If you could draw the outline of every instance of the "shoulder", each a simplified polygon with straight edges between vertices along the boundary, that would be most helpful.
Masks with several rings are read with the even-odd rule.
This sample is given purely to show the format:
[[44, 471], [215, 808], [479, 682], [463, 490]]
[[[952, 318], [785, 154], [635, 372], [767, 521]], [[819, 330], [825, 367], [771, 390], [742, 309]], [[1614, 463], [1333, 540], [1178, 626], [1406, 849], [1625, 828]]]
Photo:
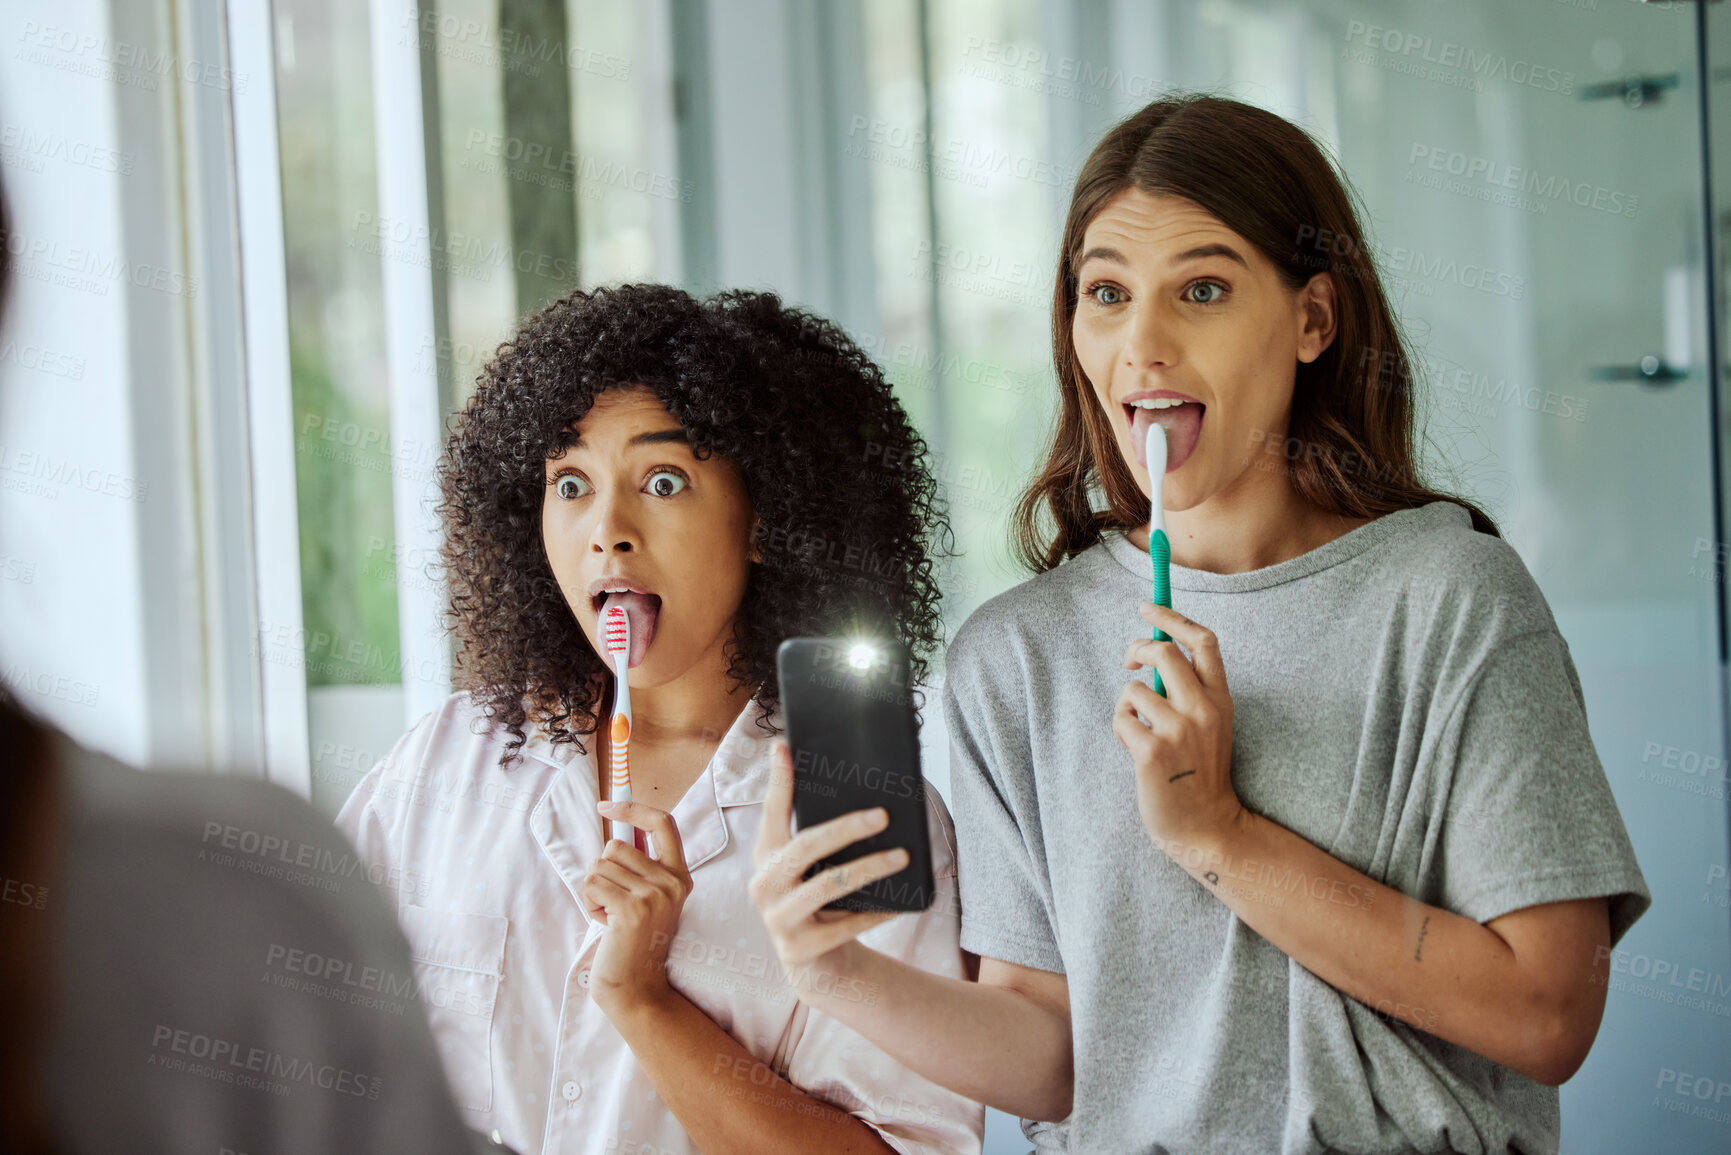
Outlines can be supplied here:
[[72, 802], [69, 825], [78, 832], [127, 842], [137, 848], [176, 848], [185, 843], [215, 848], [244, 838], [248, 845], [292, 843], [342, 845], [339, 836], [312, 806], [296, 794], [267, 782], [231, 776], [137, 770], [61, 737], [57, 751]]
[[[395, 766], [413, 766], [463, 753], [496, 752], [502, 759], [513, 737], [505, 726], [490, 715], [483, 703], [467, 690], [452, 693], [439, 705], [414, 722], [387, 758]], [[534, 747], [543, 751], [549, 745], [532, 721], [525, 723], [525, 753]]]
[[58, 750], [65, 796], [56, 931], [68, 989], [80, 994], [58, 1006], [44, 1079], [63, 1107], [75, 1102], [71, 1088], [118, 1087], [111, 1109], [83, 1121], [105, 1140], [79, 1149], [185, 1150], [208, 1130], [197, 1120], [236, 1119], [252, 1110], [257, 1092], [214, 1083], [165, 1091], [175, 1111], [131, 1093], [121, 1057], [105, 1042], [116, 1037], [149, 1038], [164, 1058], [183, 1047], [192, 1027], [217, 1039], [245, 1039], [263, 1049], [350, 1056], [357, 1072], [390, 1071], [369, 1097], [338, 1096], [296, 1120], [332, 1141], [385, 1111], [413, 1136], [414, 1150], [455, 1150], [436, 1137], [459, 1122], [446, 1099], [433, 1041], [420, 1025], [309, 997], [296, 984], [301, 959], [343, 960], [355, 973], [412, 976], [408, 947], [368, 868], [333, 826], [296, 794], [257, 780], [136, 770], [62, 740]]
[[156, 895], [172, 896], [172, 906], [190, 905], [213, 914], [240, 900], [253, 918], [282, 925], [358, 941], [376, 941], [374, 878], [339, 830], [299, 795], [263, 781], [201, 774], [139, 771], [63, 740], [60, 755], [68, 786], [67, 860], [72, 882], [87, 898], [100, 899], [123, 891], [136, 896], [125, 905], [136, 912], [138, 902], [154, 905]]
[[422, 826], [443, 814], [455, 821], [468, 819], [477, 801], [485, 811], [526, 811], [550, 785], [559, 770], [581, 756], [571, 744], [556, 745], [533, 722], [525, 726], [525, 742], [512, 758], [513, 734], [467, 691], [454, 693], [414, 723], [385, 756], [359, 782], [337, 818], [337, 824], [353, 837], [367, 812], [390, 827], [413, 812]]
[[524, 724], [525, 740], [514, 759], [510, 758], [514, 736], [469, 691], [458, 691], [415, 722], [380, 763], [391, 775], [412, 777], [421, 771], [438, 770], [447, 774], [474, 777], [531, 765], [564, 765], [578, 755], [571, 744], [555, 745], [532, 720]]
[[1489, 640], [1539, 631], [1554, 632], [1556, 628], [1549, 606], [1521, 556], [1506, 539], [1473, 530], [1463, 508], [1451, 502], [1440, 501], [1410, 512], [1408, 523], [1382, 543], [1370, 580], [1387, 585], [1408, 615], [1430, 619], [1445, 633], [1480, 633]]
[[1061, 641], [1061, 623], [1078, 620], [1098, 596], [1101, 585], [1115, 576], [1118, 566], [1101, 542], [1059, 566], [1036, 575], [992, 597], [975, 609], [955, 632], [946, 653], [946, 679], [984, 677], [1013, 670], [1018, 663], [1005, 658], [1025, 658]]

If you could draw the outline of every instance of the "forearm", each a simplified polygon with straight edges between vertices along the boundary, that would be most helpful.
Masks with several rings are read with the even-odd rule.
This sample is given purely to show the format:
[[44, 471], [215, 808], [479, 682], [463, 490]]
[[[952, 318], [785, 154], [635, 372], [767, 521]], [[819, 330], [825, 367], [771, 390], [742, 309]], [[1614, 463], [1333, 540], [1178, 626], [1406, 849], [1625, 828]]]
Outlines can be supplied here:
[[799, 991], [802, 1001], [845, 1024], [918, 1075], [953, 1092], [1020, 1117], [1057, 1121], [1070, 1114], [1072, 1093], [1072, 1052], [1069, 1015], [1004, 987], [949, 978], [903, 962], [854, 941], [838, 949], [811, 970]]
[[1165, 846], [1166, 852], [1255, 931], [1327, 983], [1381, 1013], [1399, 1019], [1516, 1070], [1538, 1077], [1548, 1073], [1565, 1016], [1556, 975], [1540, 982], [1522, 971], [1514, 951], [1502, 937], [1471, 919], [1419, 902], [1346, 865], [1291, 831], [1245, 810], [1239, 822], [1205, 846]]
[[610, 1008], [609, 1015], [664, 1101], [699, 1149], [712, 1155], [735, 1153], [832, 1151], [881, 1153], [893, 1151], [869, 1125], [848, 1113], [804, 1093], [765, 1065], [692, 1003], [669, 986], [663, 995]]

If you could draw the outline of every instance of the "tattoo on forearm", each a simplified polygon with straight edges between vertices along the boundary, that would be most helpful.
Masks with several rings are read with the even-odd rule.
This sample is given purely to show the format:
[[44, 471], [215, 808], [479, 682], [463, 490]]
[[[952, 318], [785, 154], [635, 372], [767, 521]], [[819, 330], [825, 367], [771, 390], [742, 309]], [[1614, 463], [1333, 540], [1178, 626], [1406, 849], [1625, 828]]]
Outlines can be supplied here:
[[1212, 871], [1208, 871], [1203, 875], [1210, 885], [1217, 885], [1219, 881], [1219, 877], [1217, 873]]
[[1422, 961], [1422, 946], [1428, 930], [1428, 924], [1430, 920], [1430, 916], [1426, 915], [1423, 920], [1419, 929], [1416, 947], [1414, 957], [1415, 961]]
[[1189, 771], [1184, 771], [1169, 778], [1169, 783], [1174, 782], [1182, 778], [1195, 774], [1197, 772], [1193, 770]]

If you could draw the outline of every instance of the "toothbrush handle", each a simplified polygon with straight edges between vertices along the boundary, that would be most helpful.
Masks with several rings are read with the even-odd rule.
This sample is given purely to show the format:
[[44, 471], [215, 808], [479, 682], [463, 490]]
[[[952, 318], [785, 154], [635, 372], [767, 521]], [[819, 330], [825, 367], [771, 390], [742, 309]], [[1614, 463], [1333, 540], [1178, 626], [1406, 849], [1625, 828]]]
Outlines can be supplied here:
[[[621, 819], [614, 819], [609, 821], [611, 826], [611, 836], [645, 853], [650, 853], [650, 848], [644, 831]], [[612, 801], [631, 801], [631, 792], [628, 784], [614, 789]]]
[[[1160, 529], [1152, 529], [1149, 538], [1149, 550], [1153, 574], [1153, 600], [1156, 605], [1171, 609], [1170, 573], [1170, 546], [1166, 533]], [[1156, 693], [1162, 696], [1166, 694], [1160, 674], [1157, 668], [1154, 672], [1153, 687]], [[1170, 641], [1171, 637], [1157, 626], [1150, 631], [1154, 641]]]
[[[637, 844], [637, 827], [620, 819], [613, 819], [613, 836], [629, 847]], [[627, 790], [612, 796], [615, 802], [630, 802], [632, 798], [632, 791]]]
[[[610, 796], [613, 801], [631, 801], [629, 762], [629, 737], [631, 725], [629, 716], [623, 713], [616, 713], [611, 722], [612, 754], [612, 775]], [[629, 823], [620, 819], [612, 819], [611, 824], [612, 836], [630, 845], [635, 845], [636, 829]]]

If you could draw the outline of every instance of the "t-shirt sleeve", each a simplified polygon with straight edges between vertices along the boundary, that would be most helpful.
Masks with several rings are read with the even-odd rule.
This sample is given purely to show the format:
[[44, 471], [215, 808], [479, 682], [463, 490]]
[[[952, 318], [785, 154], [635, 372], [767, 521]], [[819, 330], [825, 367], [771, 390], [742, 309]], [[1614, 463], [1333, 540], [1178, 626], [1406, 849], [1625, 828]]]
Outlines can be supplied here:
[[1483, 923], [1508, 912], [1543, 903], [1599, 897], [1609, 897], [1611, 940], [1615, 944], [1652, 901], [1605, 774], [1590, 737], [1579, 680], [1561, 634], [1547, 630], [1523, 634], [1499, 643], [1464, 694], [1453, 719], [1454, 759], [1439, 842], [1442, 905]]
[[963, 948], [976, 954], [1050, 972], [1065, 973], [1056, 936], [1051, 890], [1034, 798], [1030, 747], [1015, 720], [1026, 718], [1027, 704], [1022, 701], [996, 701], [993, 691], [977, 682], [972, 664], [952, 647], [942, 701], [950, 742], [950, 776], [958, 849]]

